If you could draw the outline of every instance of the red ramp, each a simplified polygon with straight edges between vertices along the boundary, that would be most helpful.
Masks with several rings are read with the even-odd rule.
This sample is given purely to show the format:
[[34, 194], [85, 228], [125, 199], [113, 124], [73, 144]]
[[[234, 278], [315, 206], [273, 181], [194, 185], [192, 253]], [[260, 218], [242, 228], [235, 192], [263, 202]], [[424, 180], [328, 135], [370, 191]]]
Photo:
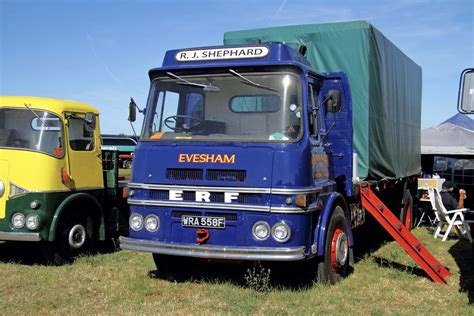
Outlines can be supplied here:
[[450, 276], [451, 274], [420, 242], [399, 220], [383, 203], [375, 194], [371, 189], [368, 183], [363, 183], [360, 187], [361, 198], [363, 207], [370, 212], [373, 216], [384, 228], [404, 249], [418, 264], [430, 277], [434, 281], [440, 284], [446, 284], [446, 278]]

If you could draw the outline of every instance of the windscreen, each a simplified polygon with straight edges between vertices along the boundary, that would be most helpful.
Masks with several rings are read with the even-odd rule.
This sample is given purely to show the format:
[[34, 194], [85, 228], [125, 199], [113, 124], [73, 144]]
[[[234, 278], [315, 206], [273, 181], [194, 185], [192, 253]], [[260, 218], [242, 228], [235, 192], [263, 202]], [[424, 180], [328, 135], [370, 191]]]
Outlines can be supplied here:
[[48, 154], [59, 158], [64, 155], [63, 144], [63, 132], [62, 123], [59, 117], [47, 111], [23, 109], [11, 108], [0, 108], [0, 148], [10, 148], [32, 150]]
[[266, 141], [288, 142], [298, 140], [302, 131], [302, 99], [301, 84], [298, 75], [291, 72], [283, 72], [245, 73], [230, 68], [226, 73], [220, 74], [198, 75], [177, 75], [168, 71], [167, 76], [158, 78], [152, 82], [151, 91], [142, 133], [142, 140], [205, 140]]

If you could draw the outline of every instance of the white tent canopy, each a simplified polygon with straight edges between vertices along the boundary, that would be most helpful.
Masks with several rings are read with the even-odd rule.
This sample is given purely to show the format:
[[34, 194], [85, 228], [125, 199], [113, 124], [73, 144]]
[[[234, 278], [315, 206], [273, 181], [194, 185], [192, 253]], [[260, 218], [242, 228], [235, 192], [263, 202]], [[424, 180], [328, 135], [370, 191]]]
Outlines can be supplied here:
[[464, 114], [456, 114], [455, 116], [436, 126], [421, 130], [421, 153], [424, 154], [433, 155], [437, 154], [442, 155], [474, 155], [474, 121]]

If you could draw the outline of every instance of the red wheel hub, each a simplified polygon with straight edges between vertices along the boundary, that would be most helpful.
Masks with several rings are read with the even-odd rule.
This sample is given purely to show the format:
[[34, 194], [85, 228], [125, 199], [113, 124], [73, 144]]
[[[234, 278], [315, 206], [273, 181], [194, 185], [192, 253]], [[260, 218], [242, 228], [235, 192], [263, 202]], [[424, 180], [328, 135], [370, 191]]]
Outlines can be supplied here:
[[333, 271], [335, 271], [346, 264], [348, 257], [348, 239], [346, 234], [340, 227], [336, 227], [332, 236], [331, 243], [331, 250], [330, 257], [331, 267]]

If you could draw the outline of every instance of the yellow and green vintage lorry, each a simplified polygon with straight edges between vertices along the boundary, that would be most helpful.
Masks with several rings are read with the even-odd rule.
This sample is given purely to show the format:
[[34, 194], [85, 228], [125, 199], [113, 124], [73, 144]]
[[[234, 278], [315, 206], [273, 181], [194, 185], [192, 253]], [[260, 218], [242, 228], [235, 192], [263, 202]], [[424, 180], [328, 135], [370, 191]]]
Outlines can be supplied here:
[[116, 152], [100, 150], [99, 110], [89, 105], [77, 102], [33, 97], [0, 97], [0, 241], [14, 241], [37, 242], [48, 263], [60, 264], [71, 260], [79, 254], [95, 248], [99, 241], [112, 239], [119, 235], [122, 228], [127, 230], [128, 210], [126, 203], [126, 186], [118, 182], [118, 158]]

